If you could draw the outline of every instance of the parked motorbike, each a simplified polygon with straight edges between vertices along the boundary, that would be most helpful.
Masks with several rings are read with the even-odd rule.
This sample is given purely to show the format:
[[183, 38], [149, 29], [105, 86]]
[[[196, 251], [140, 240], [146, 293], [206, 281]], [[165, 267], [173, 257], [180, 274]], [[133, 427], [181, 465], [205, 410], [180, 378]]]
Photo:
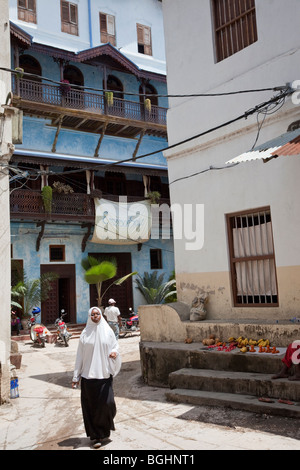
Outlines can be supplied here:
[[132, 308], [129, 308], [130, 315], [129, 318], [122, 318], [122, 327], [120, 333], [124, 335], [124, 337], [127, 333], [132, 332], [139, 331], [139, 320], [138, 315], [133, 312]]
[[60, 313], [61, 313], [60, 317], [56, 319], [55, 324], [55, 325], [57, 329], [57, 333], [58, 337], [64, 344], [67, 348], [69, 345], [69, 340], [72, 335], [68, 331], [66, 323], [63, 321], [63, 317], [68, 314], [66, 313], [63, 308]]
[[32, 315], [28, 321], [28, 322], [27, 326], [30, 331], [30, 337], [33, 342], [38, 344], [42, 346], [44, 349], [46, 341], [46, 338], [49, 333], [48, 329], [41, 323], [37, 323], [36, 317], [37, 317], [40, 312], [40, 308], [34, 308], [32, 311]]

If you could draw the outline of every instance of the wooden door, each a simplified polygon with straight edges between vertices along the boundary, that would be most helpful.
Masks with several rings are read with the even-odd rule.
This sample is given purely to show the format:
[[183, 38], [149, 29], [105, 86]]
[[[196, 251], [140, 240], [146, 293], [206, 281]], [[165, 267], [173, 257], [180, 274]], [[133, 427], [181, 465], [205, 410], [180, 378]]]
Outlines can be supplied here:
[[61, 309], [64, 309], [67, 313], [64, 320], [67, 322], [76, 323], [76, 282], [75, 265], [53, 264], [49, 265], [41, 265], [41, 274], [47, 272], [53, 272], [58, 274], [59, 278], [51, 283], [51, 290], [48, 299], [42, 303], [42, 315], [41, 313], [42, 322], [47, 325], [53, 324], [58, 317]]

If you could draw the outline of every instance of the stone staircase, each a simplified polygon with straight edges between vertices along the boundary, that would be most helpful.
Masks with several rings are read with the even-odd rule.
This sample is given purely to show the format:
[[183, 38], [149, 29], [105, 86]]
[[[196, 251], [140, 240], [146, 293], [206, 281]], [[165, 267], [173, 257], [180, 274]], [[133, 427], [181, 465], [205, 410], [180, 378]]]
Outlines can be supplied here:
[[[218, 406], [264, 414], [269, 414], [295, 418], [300, 418], [300, 381], [293, 381], [286, 379], [271, 379], [272, 375], [279, 372], [279, 362], [271, 355], [264, 354], [263, 357], [255, 357], [248, 353], [226, 353], [208, 352], [210, 361], [198, 359], [201, 364], [201, 368], [184, 367], [169, 374], [169, 389], [166, 393], [167, 400], [179, 403], [186, 403], [197, 406]], [[209, 367], [214, 363], [214, 368], [205, 368], [205, 365]], [[207, 352], [203, 352], [204, 353], [207, 359]]]

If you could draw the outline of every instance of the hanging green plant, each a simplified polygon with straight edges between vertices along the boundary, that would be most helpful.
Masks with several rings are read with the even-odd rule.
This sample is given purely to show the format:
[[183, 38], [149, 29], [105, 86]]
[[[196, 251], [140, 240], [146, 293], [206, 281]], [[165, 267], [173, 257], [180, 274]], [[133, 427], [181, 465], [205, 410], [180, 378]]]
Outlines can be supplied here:
[[144, 100], [145, 109], [150, 113], [151, 111], [151, 100], [148, 98]]
[[150, 199], [150, 203], [153, 204], [157, 204], [160, 198], [161, 198], [161, 194], [157, 191], [151, 191], [153, 192], [149, 192], [146, 197], [149, 199]]
[[49, 186], [44, 186], [42, 189], [42, 197], [45, 210], [45, 211], [47, 214], [51, 214], [52, 210], [52, 195], [53, 191], [51, 187]]
[[113, 92], [105, 92], [105, 96], [106, 102], [109, 107], [112, 107], [113, 105]]

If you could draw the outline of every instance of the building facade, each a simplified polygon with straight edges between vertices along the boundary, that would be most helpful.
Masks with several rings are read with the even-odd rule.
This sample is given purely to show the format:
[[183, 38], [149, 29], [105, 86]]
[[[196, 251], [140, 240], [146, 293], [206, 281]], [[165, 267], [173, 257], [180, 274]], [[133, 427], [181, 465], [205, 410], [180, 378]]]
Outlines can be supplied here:
[[[89, 254], [98, 258], [115, 257], [118, 267], [117, 278], [134, 271], [142, 274], [156, 270], [164, 274], [166, 282], [174, 269], [172, 236], [163, 238], [158, 235], [142, 239], [138, 236], [128, 236], [126, 240], [113, 236], [95, 234], [102, 216], [96, 211], [97, 203], [102, 204], [125, 203], [138, 203], [148, 201], [149, 193], [158, 192], [160, 197], [159, 203], [169, 204], [167, 163], [160, 149], [167, 147], [166, 115], [167, 107], [162, 4], [154, 0], [125, 2], [116, 0], [105, 3], [99, 0], [54, 1], [49, 3], [45, 0], [11, 0], [10, 4], [11, 54], [13, 104], [23, 112], [23, 139], [16, 145], [11, 164], [19, 171], [12, 180], [10, 201], [12, 258], [20, 264], [29, 279], [39, 278], [42, 273], [49, 271], [57, 273], [59, 278], [53, 285], [50, 298], [42, 307], [42, 320], [48, 324], [53, 323], [62, 307], [68, 312], [67, 322], [85, 323], [88, 308], [97, 301], [95, 288], [86, 284], [81, 263]], [[135, 287], [134, 278], [130, 278], [125, 284], [112, 287], [104, 301], [111, 297], [115, 297], [122, 314], [127, 314], [130, 307], [136, 310], [144, 300]], [[43, 201], [44, 187], [50, 187], [52, 195], [51, 209], [47, 209]]]
[[[8, 74], [1, 70], [0, 73], [0, 97], [1, 101], [0, 118], [0, 198], [1, 223], [0, 234], [0, 259], [1, 273], [0, 290], [1, 294], [0, 317], [1, 328], [0, 335], [0, 405], [10, 399], [10, 353], [11, 349], [10, 338], [10, 234], [9, 201], [9, 173], [7, 168], [13, 151], [12, 136], [12, 117], [15, 111], [9, 107], [10, 102], [9, 98], [10, 84], [10, 80]], [[1, 16], [0, 40], [2, 45], [0, 55], [0, 62], [4, 68], [10, 67], [10, 46], [9, 23], [9, 14], [7, 2], [0, 0]]]
[[[300, 227], [298, 178], [300, 167], [298, 142], [300, 109], [296, 99], [295, 84], [299, 77], [300, 42], [297, 21], [300, 11], [299, 1], [291, 0], [288, 7], [279, 0], [252, 0], [248, 2], [237, 2], [230, 0], [181, 1], [164, 0], [163, 5], [169, 94], [177, 97], [170, 98], [168, 116], [168, 133], [170, 149], [164, 153], [168, 161], [171, 202], [192, 205], [195, 217], [197, 204], [204, 208], [202, 219], [203, 242], [197, 249], [187, 250], [185, 236], [175, 240], [175, 258], [178, 299], [189, 303], [205, 291], [209, 297], [207, 307], [209, 319], [248, 319], [278, 321], [299, 317], [300, 299], [299, 281], [300, 277], [299, 233]], [[284, 145], [290, 148], [283, 152]]]

